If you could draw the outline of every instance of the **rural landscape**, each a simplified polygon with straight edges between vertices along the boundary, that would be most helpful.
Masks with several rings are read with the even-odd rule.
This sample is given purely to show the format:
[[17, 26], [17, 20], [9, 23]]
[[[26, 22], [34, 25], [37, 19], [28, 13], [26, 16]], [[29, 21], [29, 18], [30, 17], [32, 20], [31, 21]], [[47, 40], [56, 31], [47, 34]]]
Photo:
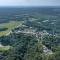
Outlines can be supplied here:
[[22, 7], [24, 8], [20, 7], [0, 7], [0, 60], [60, 60], [60, 7]]

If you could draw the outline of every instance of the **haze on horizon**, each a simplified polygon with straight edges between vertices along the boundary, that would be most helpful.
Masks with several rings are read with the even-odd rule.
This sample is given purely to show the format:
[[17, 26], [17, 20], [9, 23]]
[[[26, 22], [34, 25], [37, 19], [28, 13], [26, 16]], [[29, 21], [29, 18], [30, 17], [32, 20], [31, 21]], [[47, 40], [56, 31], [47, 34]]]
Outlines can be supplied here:
[[0, 0], [0, 6], [60, 6], [60, 0]]

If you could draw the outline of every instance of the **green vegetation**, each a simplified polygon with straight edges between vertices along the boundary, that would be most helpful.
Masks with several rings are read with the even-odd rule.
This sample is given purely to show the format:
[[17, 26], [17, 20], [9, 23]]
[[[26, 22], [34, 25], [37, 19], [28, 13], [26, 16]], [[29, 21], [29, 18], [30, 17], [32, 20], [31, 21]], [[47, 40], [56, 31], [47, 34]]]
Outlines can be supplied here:
[[[7, 45], [7, 46], [1, 46], [5, 48], [2, 48], [1, 52], [0, 52], [1, 54], [0, 54], [1, 60], [10, 60], [11, 59], [11, 60], [59, 60], [60, 59], [59, 55], [60, 56], [60, 50], [59, 47], [57, 48], [55, 47], [56, 49], [53, 50], [53, 54], [48, 54], [47, 55], [43, 52], [43, 47], [42, 46], [44, 45], [41, 43], [41, 41], [39, 43], [36, 37], [34, 35], [30, 35], [30, 34], [29, 35], [23, 34], [21, 33], [21, 34], [13, 34], [14, 37], [11, 37], [11, 38], [10, 37], [11, 35], [6, 37], [2, 37], [0, 39], [3, 45]], [[53, 45], [55, 45], [55, 43], [53, 43], [54, 40], [52, 41], [52, 40], [50, 40], [52, 38], [53, 39], [53, 37], [48, 38], [48, 40], [49, 42], [48, 43], [53, 43]], [[42, 40], [44, 42], [46, 40], [47, 42], [46, 37], [48, 37], [46, 36], [46, 37], [44, 37], [45, 38], [45, 40]], [[9, 48], [8, 44], [14, 48]], [[51, 46], [52, 44], [49, 44], [48, 48], [51, 48], [49, 46]], [[58, 42], [58, 39], [60, 39], [57, 37], [57, 42]], [[53, 48], [54, 46], [52, 46]], [[5, 39], [3, 40], [3, 39]], [[7, 43], [9, 43], [7, 44]], [[56, 50], [54, 51], [54, 50]], [[4, 51], [6, 51], [4, 52]], [[5, 42], [6, 42], [6, 43]], [[51, 49], [52, 50], [52, 49]], [[3, 56], [3, 57], [2, 57]]]
[[6, 46], [0, 45], [0, 53], [2, 51], [6, 51], [10, 49], [11, 46]]
[[21, 21], [12, 21], [5, 23], [1, 23], [0, 26], [0, 28], [7, 28], [7, 30], [3, 31], [4, 30], [0, 31], [0, 36], [2, 36], [8, 34], [11, 30], [15, 28], [19, 25], [21, 26], [23, 22]]
[[[3, 9], [5, 11], [1, 13], [0, 11], [0, 14], [2, 14], [0, 17], [1, 21], [0, 19], [0, 60], [60, 60], [60, 8], [44, 8], [40, 7], [42, 8], [15, 8], [17, 9], [13, 8], [7, 8], [6, 11]], [[9, 33], [11, 32], [11, 29], [13, 33]]]
[[[5, 57], [4, 55], [0, 55], [1, 56], [2, 56], [4, 57], [0, 59], [3, 60], [1, 59], [5, 60], [9, 60], [9, 59], [13, 60], [17, 59], [15, 60], [24, 60], [22, 59], [27, 60], [33, 59], [33, 60], [39, 56], [41, 54], [43, 53], [42, 46], [41, 44], [38, 44], [37, 38], [34, 36], [21, 34], [16, 35], [18, 34], [15, 35], [14, 33], [14, 36], [17, 37], [12, 40], [11, 38], [7, 41], [10, 41], [10, 45], [14, 48], [10, 48], [8, 51], [4, 52], [0, 52], [3, 54], [5, 54]], [[4, 44], [4, 41], [1, 42]], [[4, 38], [5, 38], [5, 37], [4, 36]], [[7, 36], [7, 38], [8, 38], [8, 37]], [[38, 54], [39, 54], [39, 55], [38, 55]]]

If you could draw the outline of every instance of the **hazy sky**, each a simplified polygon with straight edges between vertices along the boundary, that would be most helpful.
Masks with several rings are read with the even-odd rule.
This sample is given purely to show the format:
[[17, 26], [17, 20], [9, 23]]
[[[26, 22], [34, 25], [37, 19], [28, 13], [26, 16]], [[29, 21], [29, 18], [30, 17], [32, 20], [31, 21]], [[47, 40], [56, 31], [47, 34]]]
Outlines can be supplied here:
[[0, 6], [60, 6], [60, 0], [0, 0]]

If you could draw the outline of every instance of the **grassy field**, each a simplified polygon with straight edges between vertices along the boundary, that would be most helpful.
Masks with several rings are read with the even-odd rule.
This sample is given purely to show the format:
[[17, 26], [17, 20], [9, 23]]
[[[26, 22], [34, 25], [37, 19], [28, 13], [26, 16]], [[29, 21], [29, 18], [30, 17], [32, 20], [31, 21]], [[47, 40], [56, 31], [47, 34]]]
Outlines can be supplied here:
[[4, 31], [0, 31], [0, 36], [7, 35], [5, 34], [10, 33], [8, 32], [15, 28], [19, 25], [22, 25], [23, 21], [11, 21], [7, 23], [2, 23], [0, 24], [0, 28], [8, 28], [8, 29]]
[[0, 51], [5, 51], [9, 50], [11, 46], [4, 46], [0, 44]]

